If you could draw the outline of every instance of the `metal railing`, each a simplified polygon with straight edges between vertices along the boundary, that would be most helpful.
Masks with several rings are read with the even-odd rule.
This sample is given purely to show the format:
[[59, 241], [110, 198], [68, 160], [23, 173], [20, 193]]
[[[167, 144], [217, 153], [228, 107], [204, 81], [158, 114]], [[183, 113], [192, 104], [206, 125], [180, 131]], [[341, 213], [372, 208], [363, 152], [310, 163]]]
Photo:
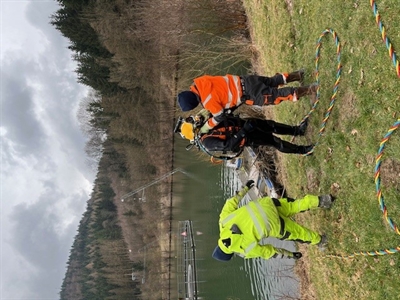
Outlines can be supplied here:
[[196, 260], [196, 248], [194, 236], [193, 232], [192, 221], [188, 220], [183, 221], [179, 221], [178, 227], [177, 242], [177, 273], [178, 297], [179, 299], [192, 300], [201, 299], [198, 296], [198, 284]]

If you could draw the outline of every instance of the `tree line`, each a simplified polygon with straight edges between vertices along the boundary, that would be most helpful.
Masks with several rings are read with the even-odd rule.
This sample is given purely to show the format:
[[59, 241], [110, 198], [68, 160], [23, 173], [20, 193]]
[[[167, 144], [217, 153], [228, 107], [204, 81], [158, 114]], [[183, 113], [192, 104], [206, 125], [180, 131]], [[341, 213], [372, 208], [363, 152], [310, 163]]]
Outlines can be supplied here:
[[[82, 100], [78, 115], [83, 131], [88, 135], [88, 142], [85, 149], [91, 164], [98, 169], [91, 197], [88, 202], [71, 249], [65, 277], [60, 292], [61, 299], [148, 299], [151, 294], [153, 299], [163, 299], [170, 287], [164, 276], [171, 268], [170, 253], [162, 253], [156, 244], [149, 255], [146, 268], [153, 284], [141, 285], [125, 273], [142, 271], [143, 257], [134, 253], [157, 237], [161, 227], [167, 234], [171, 224], [171, 211], [165, 203], [160, 203], [160, 197], [169, 197], [171, 190], [170, 182], [164, 182], [146, 191], [147, 201], [141, 205], [121, 203], [118, 196], [133, 190], [173, 169], [174, 120], [176, 116], [175, 97], [177, 90], [189, 85], [193, 77], [206, 73], [235, 72], [246, 64], [251, 52], [248, 41], [246, 18], [240, 0], [72, 0], [57, 0], [61, 8], [51, 17], [51, 22], [70, 42], [69, 47], [77, 64], [78, 81], [90, 88], [90, 93]], [[130, 246], [133, 253], [127, 252]]]

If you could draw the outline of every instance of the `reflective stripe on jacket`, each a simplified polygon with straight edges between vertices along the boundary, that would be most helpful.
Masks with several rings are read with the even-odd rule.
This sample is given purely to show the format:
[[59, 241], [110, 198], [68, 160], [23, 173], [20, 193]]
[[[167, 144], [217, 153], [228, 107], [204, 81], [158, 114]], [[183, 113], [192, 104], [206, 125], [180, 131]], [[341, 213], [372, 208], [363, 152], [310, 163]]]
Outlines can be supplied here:
[[224, 110], [239, 106], [242, 92], [240, 77], [235, 75], [228, 75], [223, 76], [213, 76], [205, 75], [194, 79], [194, 84], [190, 88], [191, 91], [199, 95], [203, 107], [209, 111], [214, 116], [207, 121], [211, 129], [222, 121]]

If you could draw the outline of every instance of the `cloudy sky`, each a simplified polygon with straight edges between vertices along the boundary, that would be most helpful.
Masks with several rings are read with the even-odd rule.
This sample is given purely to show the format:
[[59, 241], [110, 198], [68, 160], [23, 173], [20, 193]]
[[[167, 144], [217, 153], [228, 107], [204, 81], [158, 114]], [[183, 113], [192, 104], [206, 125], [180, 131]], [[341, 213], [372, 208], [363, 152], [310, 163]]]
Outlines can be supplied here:
[[79, 101], [87, 94], [86, 87], [77, 84], [75, 71], [76, 65], [71, 59], [71, 52], [67, 49], [68, 41], [49, 24], [50, 17], [58, 8], [58, 4], [52, 0], [43, 1], [39, 0], [20, 1], [16, 0], [0, 0], [0, 137], [1, 143], [0, 234], [0, 299], [59, 299], [59, 293], [73, 239], [77, 232], [77, 227], [89, 199], [95, 174], [85, 163], [84, 145], [85, 139], [79, 129], [76, 116]]

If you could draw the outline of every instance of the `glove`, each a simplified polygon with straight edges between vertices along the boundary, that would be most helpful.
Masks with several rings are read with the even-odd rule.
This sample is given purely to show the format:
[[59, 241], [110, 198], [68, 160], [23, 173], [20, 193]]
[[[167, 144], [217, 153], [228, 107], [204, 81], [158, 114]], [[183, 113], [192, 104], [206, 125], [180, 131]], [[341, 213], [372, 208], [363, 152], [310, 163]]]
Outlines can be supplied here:
[[201, 134], [205, 134], [209, 132], [211, 128], [208, 124], [209, 123], [205, 123], [201, 128], [199, 132]]
[[204, 109], [202, 109], [197, 115], [202, 117], [205, 120], [207, 120], [212, 117], [212, 115], [208, 110]]
[[254, 185], [254, 180], [248, 180], [245, 185], [248, 189], [251, 189]]
[[293, 258], [296, 259], [296, 260], [301, 258], [302, 257], [302, 253], [298, 252], [293, 252]]

